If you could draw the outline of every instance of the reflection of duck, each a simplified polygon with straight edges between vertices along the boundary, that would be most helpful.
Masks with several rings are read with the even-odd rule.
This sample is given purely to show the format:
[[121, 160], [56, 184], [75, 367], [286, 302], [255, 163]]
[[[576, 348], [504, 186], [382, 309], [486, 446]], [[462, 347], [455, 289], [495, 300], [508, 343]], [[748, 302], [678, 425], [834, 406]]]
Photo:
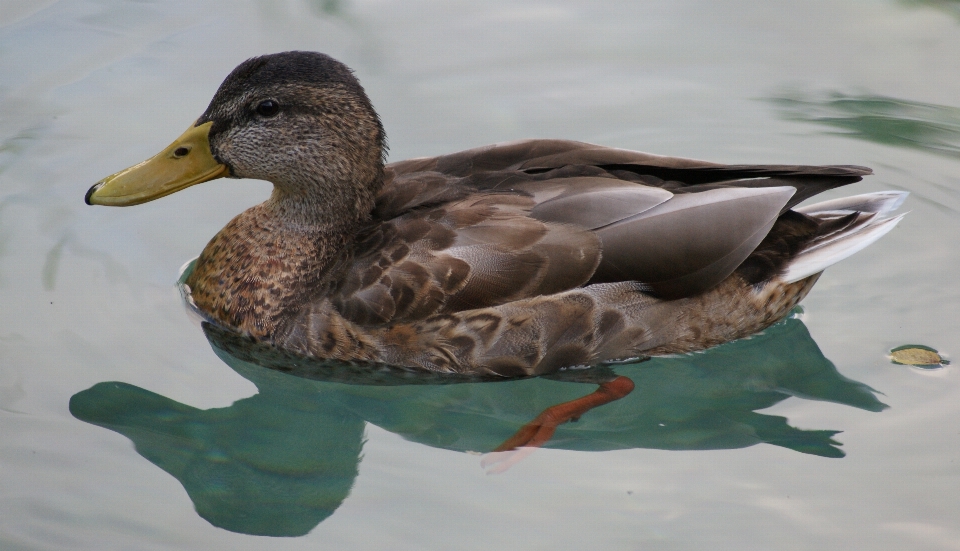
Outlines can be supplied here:
[[[541, 410], [584, 393], [584, 386], [540, 378], [489, 383], [396, 385], [416, 380], [383, 378], [384, 386], [345, 383], [350, 368], [342, 365], [336, 382], [308, 380], [241, 360], [215, 348], [228, 365], [257, 386], [259, 393], [221, 409], [199, 410], [131, 385], [113, 382], [100, 383], [73, 396], [69, 409], [79, 419], [115, 430], [131, 439], [141, 455], [179, 479], [202, 516], [217, 526], [243, 533], [292, 536], [304, 534], [330, 515], [347, 496], [358, 471], [365, 421], [425, 445], [459, 451], [491, 451]], [[876, 412], [884, 408], [867, 386], [844, 378], [822, 354], [799, 319], [787, 319], [756, 337], [721, 346], [702, 354], [617, 366], [617, 372], [634, 380], [643, 390], [559, 428], [547, 447], [575, 450], [602, 450], [640, 448], [679, 450], [744, 448], [763, 442], [811, 454], [837, 458], [843, 455], [831, 438], [836, 431], [795, 429], [782, 417], [755, 412], [792, 396], [834, 402]], [[304, 363], [290, 367], [293, 373], [314, 377], [331, 371]], [[355, 382], [369, 381], [369, 373], [359, 374]], [[255, 349], [246, 358], [255, 359]]]
[[234, 218], [205, 248], [189, 281], [197, 307], [215, 323], [306, 356], [383, 362], [434, 371], [515, 376], [548, 373], [562, 367], [628, 357], [688, 352], [749, 335], [780, 319], [807, 293], [823, 268], [875, 241], [898, 221], [876, 216], [897, 207], [905, 194], [883, 193], [831, 201], [820, 206], [790, 210], [818, 192], [858, 181], [871, 170], [852, 166], [728, 166], [555, 140], [524, 141], [383, 166], [384, 131], [362, 88], [347, 67], [321, 53], [289, 52], [247, 60], [230, 74], [194, 126], [158, 156], [97, 183], [87, 194], [89, 204], [135, 205], [220, 176], [259, 178], [274, 182], [272, 198]]

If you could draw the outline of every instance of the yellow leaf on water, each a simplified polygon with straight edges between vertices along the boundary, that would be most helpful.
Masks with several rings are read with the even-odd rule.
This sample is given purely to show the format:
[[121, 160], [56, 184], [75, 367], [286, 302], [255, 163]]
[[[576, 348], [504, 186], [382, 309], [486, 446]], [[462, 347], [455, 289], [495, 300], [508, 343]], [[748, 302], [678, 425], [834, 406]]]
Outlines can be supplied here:
[[897, 364], [921, 366], [941, 365], [947, 363], [936, 350], [931, 348], [920, 345], [905, 345], [892, 350], [890, 356], [892, 361]]

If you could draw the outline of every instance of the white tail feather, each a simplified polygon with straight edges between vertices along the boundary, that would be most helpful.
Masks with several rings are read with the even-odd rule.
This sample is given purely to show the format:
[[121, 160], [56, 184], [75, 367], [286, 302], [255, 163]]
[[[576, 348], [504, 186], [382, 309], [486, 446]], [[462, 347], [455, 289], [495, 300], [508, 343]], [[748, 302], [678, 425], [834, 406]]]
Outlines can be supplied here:
[[[893, 229], [906, 213], [895, 217], [871, 222], [848, 233], [842, 233], [826, 242], [819, 243], [815, 246], [801, 252], [789, 263], [780, 278], [786, 282], [791, 283], [817, 273], [865, 248]], [[828, 201], [819, 205], [827, 205], [827, 210], [839, 210], [830, 205], [833, 201]], [[902, 198], [898, 198], [895, 206], [889, 209], [896, 208], [902, 202]], [[859, 199], [867, 196], [858, 196], [845, 199]], [[814, 214], [812, 211], [805, 214]]]
[[885, 191], [846, 197], [822, 202], [794, 209], [798, 212], [809, 215], [819, 212], [834, 211], [874, 213], [883, 214], [890, 212], [900, 207], [908, 196], [910, 192], [898, 191]]

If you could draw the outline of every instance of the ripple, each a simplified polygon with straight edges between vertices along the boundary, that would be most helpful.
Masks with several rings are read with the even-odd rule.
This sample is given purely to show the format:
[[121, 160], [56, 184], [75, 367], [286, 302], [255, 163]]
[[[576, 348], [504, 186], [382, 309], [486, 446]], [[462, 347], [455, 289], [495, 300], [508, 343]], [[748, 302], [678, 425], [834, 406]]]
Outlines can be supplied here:
[[931, 7], [948, 13], [960, 19], [960, 0], [901, 0], [901, 4], [912, 7]]
[[816, 123], [839, 129], [839, 134], [877, 143], [918, 150], [960, 159], [960, 108], [919, 102], [878, 95], [851, 95], [835, 92], [816, 94], [805, 94], [795, 92], [769, 98], [784, 119]]

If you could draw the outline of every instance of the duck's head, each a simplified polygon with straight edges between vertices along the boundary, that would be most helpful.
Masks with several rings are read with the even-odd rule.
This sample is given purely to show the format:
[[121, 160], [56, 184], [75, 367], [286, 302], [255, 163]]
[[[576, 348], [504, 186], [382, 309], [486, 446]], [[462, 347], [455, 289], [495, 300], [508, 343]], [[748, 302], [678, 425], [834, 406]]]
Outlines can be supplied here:
[[110, 176], [94, 185], [85, 196], [88, 204], [127, 206], [147, 202], [199, 183], [222, 177], [263, 179], [274, 183], [274, 192], [268, 204], [281, 210], [283, 215], [302, 223], [314, 223], [319, 209], [337, 217], [350, 212], [361, 218], [369, 212], [382, 181], [386, 137], [379, 119], [359, 82], [345, 65], [324, 54], [294, 51], [263, 56], [244, 61], [225, 79], [206, 110], [189, 129], [168, 147], [148, 160]]

